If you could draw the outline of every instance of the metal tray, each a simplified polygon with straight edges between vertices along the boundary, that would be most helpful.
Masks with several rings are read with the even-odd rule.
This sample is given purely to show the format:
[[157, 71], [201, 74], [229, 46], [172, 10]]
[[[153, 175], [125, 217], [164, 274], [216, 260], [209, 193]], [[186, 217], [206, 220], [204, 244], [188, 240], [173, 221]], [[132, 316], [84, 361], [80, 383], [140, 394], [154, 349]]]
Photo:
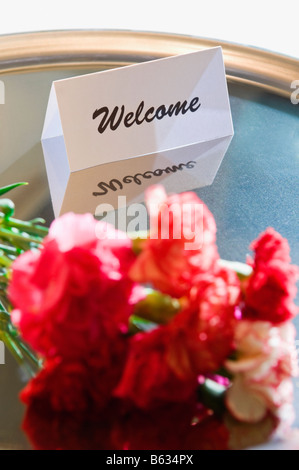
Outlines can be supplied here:
[[[226, 69], [235, 133], [232, 143], [212, 185], [196, 191], [214, 213], [218, 229], [218, 243], [220, 254], [223, 258], [244, 261], [251, 241], [268, 226], [272, 226], [290, 241], [292, 261], [299, 265], [298, 219], [299, 167], [299, 106], [291, 103], [291, 83], [299, 77], [299, 60], [261, 50], [224, 42], [177, 35], [124, 31], [61, 31], [0, 36], [0, 79], [4, 85], [5, 105], [0, 101], [0, 186], [21, 180], [30, 182], [29, 187], [16, 189], [11, 195], [17, 207], [17, 216], [25, 218], [43, 215], [50, 224], [53, 216], [40, 139], [51, 84], [53, 80], [198, 50], [218, 45], [222, 46]], [[27, 449], [31, 447], [20, 428], [24, 409], [18, 399], [18, 392], [24, 385], [21, 372], [7, 352], [5, 365], [0, 365], [0, 448]], [[299, 425], [299, 383], [295, 381], [295, 403], [298, 415], [295, 425]], [[298, 318], [295, 325], [299, 327]]]

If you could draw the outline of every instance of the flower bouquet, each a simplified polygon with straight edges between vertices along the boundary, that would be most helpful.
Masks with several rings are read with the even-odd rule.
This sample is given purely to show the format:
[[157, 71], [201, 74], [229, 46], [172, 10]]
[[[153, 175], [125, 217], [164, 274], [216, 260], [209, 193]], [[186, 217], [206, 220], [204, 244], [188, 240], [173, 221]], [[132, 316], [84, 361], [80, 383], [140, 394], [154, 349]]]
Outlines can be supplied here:
[[290, 428], [293, 418], [292, 395], [292, 377], [298, 374], [294, 327], [291, 321], [299, 310], [294, 304], [298, 268], [290, 264], [288, 241], [270, 227], [252, 243], [253, 256], [244, 264], [221, 260], [217, 250], [215, 220], [205, 204], [192, 192], [168, 196], [162, 187], [154, 186], [147, 191], [146, 199], [150, 220], [150, 232], [127, 234], [90, 215], [65, 214], [53, 222], [48, 231], [39, 220], [24, 223], [13, 218], [13, 205], [5, 199], [1, 203], [1, 290], [0, 337], [32, 374], [20, 397], [26, 408], [23, 427], [34, 447], [41, 449], [128, 449], [132, 450], [239, 449], [264, 442], [277, 433], [284, 433]]

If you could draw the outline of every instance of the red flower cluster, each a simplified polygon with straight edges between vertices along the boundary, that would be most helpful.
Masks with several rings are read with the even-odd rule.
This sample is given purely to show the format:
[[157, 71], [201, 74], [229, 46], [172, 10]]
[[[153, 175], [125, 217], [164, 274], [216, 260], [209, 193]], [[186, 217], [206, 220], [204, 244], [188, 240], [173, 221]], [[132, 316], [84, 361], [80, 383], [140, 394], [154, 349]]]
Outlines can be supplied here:
[[[131, 239], [108, 225], [96, 222], [92, 216], [68, 214], [54, 221], [40, 251], [24, 253], [14, 264], [10, 295], [15, 308], [12, 317], [25, 339], [45, 360], [43, 369], [26, 387], [21, 397], [31, 410], [34, 405], [44, 403], [57, 412], [81, 413], [87, 410], [102, 414], [106, 429], [105, 447], [126, 449], [227, 448], [229, 428], [218, 414], [225, 403], [235, 418], [252, 421], [276, 415], [276, 403], [284, 403], [278, 384], [269, 378], [278, 376], [277, 356], [282, 364], [290, 364], [283, 377], [285, 386], [292, 372], [291, 349], [286, 348], [278, 357], [272, 346], [272, 338], [278, 338], [285, 345], [285, 331], [279, 325], [298, 313], [294, 303], [297, 269], [290, 265], [288, 242], [272, 229], [268, 229], [252, 246], [256, 256], [250, 262], [253, 272], [244, 278], [220, 262], [216, 244], [216, 226], [212, 214], [193, 192], [168, 197], [159, 186], [148, 190], [147, 202], [152, 223], [149, 237], [138, 244], [138, 254], [134, 254]], [[151, 284], [159, 293], [161, 299], [168, 299], [176, 306], [173, 310], [160, 308], [155, 310], [155, 304], [138, 302], [143, 284]], [[217, 384], [219, 396], [214, 393], [205, 402], [202, 385]], [[240, 392], [256, 408], [248, 418], [248, 409], [238, 405]], [[261, 375], [263, 361], [268, 361], [267, 377]], [[232, 379], [216, 380], [225, 370]], [[253, 376], [246, 374], [254, 362]], [[28, 418], [27, 414], [26, 428], [33, 432]], [[211, 405], [217, 395], [217, 406]], [[267, 402], [260, 401], [267, 393]], [[270, 347], [263, 347], [266, 340]]]

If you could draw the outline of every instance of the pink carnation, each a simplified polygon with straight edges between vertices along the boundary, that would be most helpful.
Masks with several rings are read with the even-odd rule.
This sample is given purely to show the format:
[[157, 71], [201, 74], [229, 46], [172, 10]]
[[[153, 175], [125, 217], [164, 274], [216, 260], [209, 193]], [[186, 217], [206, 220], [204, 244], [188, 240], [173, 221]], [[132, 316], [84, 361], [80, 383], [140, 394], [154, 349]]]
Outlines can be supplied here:
[[292, 402], [292, 385], [290, 377], [298, 374], [297, 357], [294, 341], [295, 335], [295, 327], [289, 323], [284, 324], [280, 327], [274, 326], [269, 322], [241, 320], [236, 326], [235, 335], [235, 343], [237, 354], [237, 360], [227, 360], [225, 364], [227, 368], [234, 376], [232, 385], [228, 390], [226, 399], [227, 407], [236, 418], [247, 422], [257, 422], [262, 420], [269, 411], [275, 415], [279, 412], [280, 408]]

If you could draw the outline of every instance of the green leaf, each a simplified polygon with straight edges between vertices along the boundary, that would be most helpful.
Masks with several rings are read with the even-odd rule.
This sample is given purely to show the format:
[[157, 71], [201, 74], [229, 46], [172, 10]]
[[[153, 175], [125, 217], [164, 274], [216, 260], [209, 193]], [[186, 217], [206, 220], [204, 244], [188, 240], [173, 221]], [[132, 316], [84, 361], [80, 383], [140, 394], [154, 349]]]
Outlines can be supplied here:
[[18, 182], [20, 183], [16, 183], [0, 188], [0, 196], [1, 196], [14, 189], [18, 187], [23, 185], [27, 185], [29, 183], [25, 182]]

